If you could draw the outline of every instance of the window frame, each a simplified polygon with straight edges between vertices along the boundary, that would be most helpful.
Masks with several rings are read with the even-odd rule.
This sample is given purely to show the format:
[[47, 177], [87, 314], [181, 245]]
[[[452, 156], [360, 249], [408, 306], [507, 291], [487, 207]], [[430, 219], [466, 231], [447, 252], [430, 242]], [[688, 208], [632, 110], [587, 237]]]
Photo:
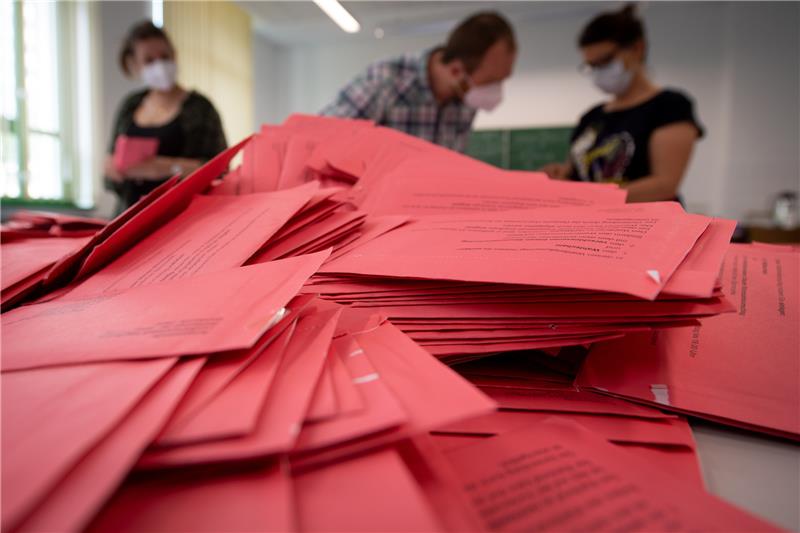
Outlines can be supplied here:
[[[76, 42], [77, 16], [91, 16], [78, 5], [82, 3], [55, 2], [55, 43], [58, 87], [57, 102], [59, 118], [59, 126], [56, 132], [30, 128], [28, 117], [28, 101], [25, 76], [25, 49], [24, 4], [33, 0], [21, 0], [12, 2], [14, 33], [13, 52], [12, 56], [14, 60], [16, 117], [10, 120], [3, 118], [0, 126], [16, 140], [16, 155], [18, 164], [17, 181], [19, 189], [19, 196], [0, 195], [0, 200], [6, 206], [36, 206], [59, 207], [89, 211], [95, 208], [93, 194], [83, 194], [93, 199], [89, 205], [85, 200], [81, 206], [80, 195], [81, 189], [87, 186], [92, 193], [94, 180], [83, 183], [77, 137], [80, 126], [75, 121], [79, 105], [76, 90], [78, 73], [71, 66], [76, 61], [89, 61], [94, 58], [77, 57], [80, 46]], [[59, 198], [30, 198], [27, 185], [30, 178], [30, 134], [54, 137], [59, 143], [61, 178], [61, 194]]]

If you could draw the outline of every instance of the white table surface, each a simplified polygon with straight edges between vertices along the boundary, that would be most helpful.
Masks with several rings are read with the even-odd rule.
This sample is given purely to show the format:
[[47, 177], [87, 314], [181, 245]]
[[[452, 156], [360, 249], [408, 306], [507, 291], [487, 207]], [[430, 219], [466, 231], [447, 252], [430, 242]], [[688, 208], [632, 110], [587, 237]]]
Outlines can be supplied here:
[[699, 459], [708, 490], [721, 498], [784, 528], [794, 531], [800, 531], [800, 444], [793, 443], [760, 435], [728, 428], [707, 422], [692, 420], [691, 424], [697, 444]]

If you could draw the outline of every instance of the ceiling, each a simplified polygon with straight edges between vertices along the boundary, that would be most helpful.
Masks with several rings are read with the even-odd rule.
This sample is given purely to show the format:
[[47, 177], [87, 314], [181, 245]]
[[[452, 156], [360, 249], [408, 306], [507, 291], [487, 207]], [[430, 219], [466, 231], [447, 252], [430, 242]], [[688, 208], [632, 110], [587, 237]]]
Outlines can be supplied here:
[[517, 26], [525, 21], [540, 20], [571, 15], [592, 13], [617, 3], [582, 1], [578, 2], [560, 1], [345, 1], [341, 4], [360, 22], [362, 29], [358, 34], [347, 34], [341, 30], [311, 1], [275, 1], [237, 0], [237, 4], [250, 13], [255, 31], [276, 43], [291, 46], [360, 40], [374, 40], [381, 32], [386, 37], [405, 37], [420, 35], [446, 33], [459, 21], [472, 13], [482, 10], [496, 10], [502, 12]]

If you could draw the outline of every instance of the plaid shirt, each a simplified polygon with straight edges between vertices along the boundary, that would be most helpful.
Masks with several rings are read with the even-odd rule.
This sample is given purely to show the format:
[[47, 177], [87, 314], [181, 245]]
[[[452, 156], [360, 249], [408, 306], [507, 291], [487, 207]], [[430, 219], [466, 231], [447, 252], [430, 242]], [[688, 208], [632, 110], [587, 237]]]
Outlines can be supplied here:
[[427, 66], [432, 49], [420, 55], [409, 54], [375, 63], [341, 90], [336, 100], [323, 109], [321, 114], [348, 118], [369, 119], [379, 125], [389, 127], [419, 137], [448, 148], [464, 152], [476, 111], [459, 101], [451, 101], [442, 105], [437, 104], [429, 84]]

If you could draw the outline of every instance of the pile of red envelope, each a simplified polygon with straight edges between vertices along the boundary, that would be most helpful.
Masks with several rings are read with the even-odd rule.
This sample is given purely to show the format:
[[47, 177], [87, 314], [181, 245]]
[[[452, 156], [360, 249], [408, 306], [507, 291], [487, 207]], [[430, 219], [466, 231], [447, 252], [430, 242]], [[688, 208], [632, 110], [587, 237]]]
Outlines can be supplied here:
[[[798, 368], [798, 252], [780, 247], [728, 245], [732, 222], [687, 214], [675, 203], [625, 205], [623, 191], [612, 185], [554, 182], [536, 173], [506, 172], [368, 122], [295, 116], [281, 126], [266, 126], [184, 179], [173, 178], [114, 220], [80, 239], [48, 238], [3, 241], [2, 388], [2, 531], [176, 532], [181, 531], [375, 531], [642, 530], [765, 531], [775, 527], [706, 493], [685, 413], [800, 440], [797, 389], [790, 386]], [[242, 164], [229, 171], [230, 160], [242, 151]]]
[[17, 210], [10, 215], [9, 219], [0, 229], [0, 237], [4, 243], [20, 239], [45, 238], [57, 237], [72, 238], [89, 237], [107, 224], [105, 220], [82, 217], [42, 211]]
[[362, 308], [380, 308], [389, 318], [432, 353], [453, 362], [469, 354], [484, 354], [523, 349], [539, 349], [598, 342], [657, 324], [669, 325], [733, 310], [714, 283], [732, 228], [730, 223], [684, 213], [677, 204], [663, 203], [597, 207], [567, 208], [468, 215], [433, 215], [421, 217], [356, 249], [352, 253], [326, 264], [307, 289], [339, 302]]
[[2, 294], [0, 301], [4, 309], [12, 307], [31, 295], [42, 278], [57, 260], [85, 244], [92, 235], [105, 226], [107, 221], [40, 211], [19, 210], [12, 213], [7, 222], [0, 227], [0, 239], [2, 243]]

